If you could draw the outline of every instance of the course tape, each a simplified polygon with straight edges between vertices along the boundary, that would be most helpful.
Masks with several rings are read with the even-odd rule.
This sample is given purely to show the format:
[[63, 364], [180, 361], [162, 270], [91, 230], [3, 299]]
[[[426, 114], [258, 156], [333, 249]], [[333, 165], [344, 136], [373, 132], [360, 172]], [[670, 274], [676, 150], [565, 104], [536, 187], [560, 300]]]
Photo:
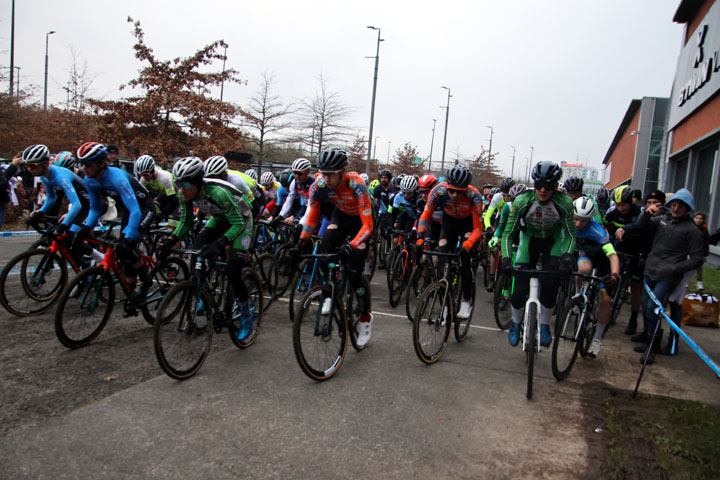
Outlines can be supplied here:
[[674, 331], [685, 340], [685, 341], [699, 356], [720, 378], [720, 367], [673, 321], [667, 316], [663, 307], [648, 285], [644, 282], [644, 287], [646, 291], [655, 304], [657, 305], [656, 312], [663, 316]]
[[[30, 231], [10, 231], [0, 232], [0, 237], [30, 236], [35, 235], [39, 235], [39, 232], [34, 230]], [[96, 227], [93, 231], [104, 231], [108, 229], [108, 226], [104, 226], [100, 227]]]

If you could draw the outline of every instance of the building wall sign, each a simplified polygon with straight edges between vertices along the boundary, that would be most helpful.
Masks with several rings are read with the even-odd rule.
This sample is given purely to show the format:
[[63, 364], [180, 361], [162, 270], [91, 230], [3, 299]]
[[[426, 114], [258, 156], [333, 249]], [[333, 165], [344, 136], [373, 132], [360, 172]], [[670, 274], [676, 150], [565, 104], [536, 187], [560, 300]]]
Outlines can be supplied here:
[[720, 2], [716, 2], [710, 9], [703, 20], [680, 53], [676, 75], [674, 80], [671, 110], [669, 121], [669, 128], [673, 128], [718, 91], [720, 87]]

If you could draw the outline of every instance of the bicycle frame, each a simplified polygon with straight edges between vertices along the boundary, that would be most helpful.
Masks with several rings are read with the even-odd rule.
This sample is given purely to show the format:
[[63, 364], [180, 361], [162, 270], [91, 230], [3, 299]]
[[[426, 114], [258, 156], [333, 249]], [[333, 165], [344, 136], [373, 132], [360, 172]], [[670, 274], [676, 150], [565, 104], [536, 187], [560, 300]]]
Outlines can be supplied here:
[[[539, 300], [539, 279], [536, 275], [530, 278], [528, 300], [526, 301], [523, 319], [523, 351], [528, 352], [528, 334], [529, 310], [530, 305], [535, 305], [535, 311], [538, 315], [536, 326], [536, 332], [532, 332], [538, 339], [540, 334], [540, 327], [539, 314], [541, 307]], [[535, 342], [536, 348], [536, 352], [541, 352], [541, 346], [539, 341]]]

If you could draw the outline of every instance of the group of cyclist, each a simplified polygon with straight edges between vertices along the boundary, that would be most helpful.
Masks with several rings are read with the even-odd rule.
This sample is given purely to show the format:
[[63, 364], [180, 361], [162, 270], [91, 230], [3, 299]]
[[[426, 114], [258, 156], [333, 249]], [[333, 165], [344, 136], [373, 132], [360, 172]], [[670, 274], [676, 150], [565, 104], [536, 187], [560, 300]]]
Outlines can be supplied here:
[[[446, 171], [444, 177], [403, 175], [382, 168], [371, 182], [367, 175], [348, 171], [348, 153], [338, 148], [326, 148], [317, 156], [314, 176], [310, 159], [298, 158], [276, 178], [272, 172], [232, 171], [224, 156], [179, 158], [168, 172], [160, 168], [149, 154], [136, 159], [133, 175], [112, 165], [107, 146], [91, 141], [78, 147], [76, 155], [66, 151], [51, 155], [46, 145], [29, 145], [21, 155], [30, 172], [43, 183], [48, 196], [41, 208], [30, 215], [29, 222], [36, 225], [49, 216], [57, 216], [61, 197], [66, 197], [71, 207], [48, 232], [61, 239], [74, 251], [81, 252], [84, 239], [90, 236], [110, 203], [114, 203], [123, 224], [115, 252], [133, 289], [128, 301], [141, 298], [150, 283], [137, 247], [142, 236], [157, 219], [177, 218], [177, 226], [159, 243], [158, 254], [167, 256], [183, 239], [202, 249], [202, 256], [226, 257], [231, 272], [241, 272], [253, 244], [253, 226], [258, 218], [269, 218], [276, 224], [298, 225], [299, 236], [293, 254], [301, 253], [315, 233], [322, 237], [318, 253], [337, 253], [346, 262], [349, 281], [357, 298], [360, 317], [357, 342], [362, 347], [370, 340], [373, 320], [369, 299], [362, 280], [369, 244], [374, 235], [388, 236], [390, 231], [401, 231], [420, 251], [435, 244], [441, 252], [458, 254], [462, 288], [458, 319], [472, 317], [474, 284], [473, 260], [484, 254], [491, 272], [512, 275], [514, 270], [535, 268], [540, 261], [542, 271], [556, 271], [560, 274], [544, 278], [539, 291], [540, 345], [552, 344], [551, 322], [560, 282], [574, 271], [603, 277], [595, 334], [587, 353], [596, 358], [610, 317], [610, 298], [605, 288], [617, 283], [622, 267], [617, 251], [628, 255], [631, 275], [631, 316], [625, 332], [644, 345], [641, 349], [646, 357], [658, 349], [651, 328], [657, 320], [646, 312], [644, 330], [636, 333], [642, 297], [643, 264], [640, 259], [651, 250], [650, 236], [641, 234], [648, 221], [643, 215], [659, 216], [666, 200], [660, 191], [649, 192], [644, 208], [634, 203], [630, 186], [619, 186], [611, 192], [601, 188], [594, 197], [583, 195], [583, 180], [572, 176], [561, 183], [562, 171], [555, 162], [541, 161], [532, 168], [532, 188], [505, 177], [498, 187], [485, 183], [481, 190], [472, 185], [473, 175], [467, 167], [457, 164]], [[512, 347], [519, 343], [524, 304], [529, 292], [529, 276], [517, 274], [510, 299], [512, 322], [507, 336]], [[230, 282], [240, 306], [239, 338], [249, 334], [252, 322], [247, 289], [240, 275], [230, 275]], [[327, 299], [321, 313], [329, 314], [331, 299]], [[445, 257], [438, 257], [437, 268], [441, 273]]]

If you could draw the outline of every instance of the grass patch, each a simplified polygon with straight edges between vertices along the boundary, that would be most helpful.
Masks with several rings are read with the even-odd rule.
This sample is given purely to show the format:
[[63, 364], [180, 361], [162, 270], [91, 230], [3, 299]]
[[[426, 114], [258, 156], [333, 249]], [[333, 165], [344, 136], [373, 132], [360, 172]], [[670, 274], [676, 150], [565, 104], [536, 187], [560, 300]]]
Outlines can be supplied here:
[[[720, 271], [708, 266], [703, 266], [703, 285], [706, 293], [710, 293], [716, 297], [720, 298]], [[695, 288], [697, 277], [695, 273], [688, 284], [688, 291], [695, 291]]]
[[667, 478], [690, 479], [720, 479], [720, 456], [717, 451], [720, 446], [720, 406], [656, 396], [640, 395], [633, 400], [628, 393], [605, 389], [603, 402], [604, 416], [604, 445], [609, 463], [606, 478]]

